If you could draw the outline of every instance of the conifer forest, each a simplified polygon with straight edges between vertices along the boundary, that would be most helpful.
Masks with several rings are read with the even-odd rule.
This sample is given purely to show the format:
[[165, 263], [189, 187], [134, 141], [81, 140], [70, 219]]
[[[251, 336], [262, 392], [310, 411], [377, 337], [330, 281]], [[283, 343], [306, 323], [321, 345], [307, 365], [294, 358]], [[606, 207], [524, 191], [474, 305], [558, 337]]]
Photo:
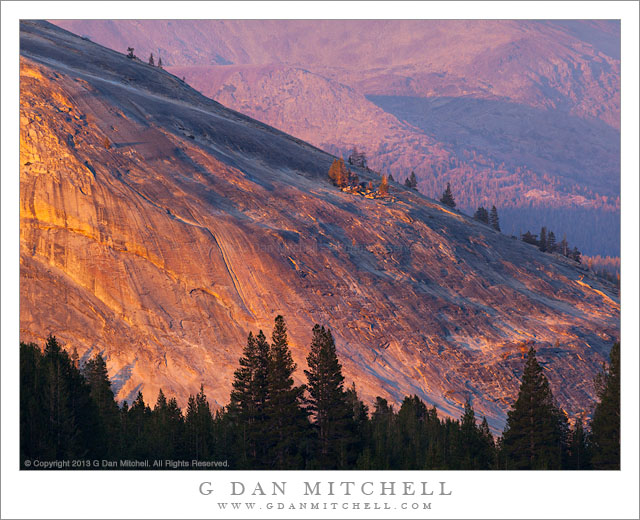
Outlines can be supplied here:
[[[154, 468], [150, 461], [188, 461], [181, 469], [213, 466], [230, 469], [294, 470], [299, 469], [413, 470], [428, 469], [463, 470], [608, 470], [620, 468], [620, 343], [613, 344], [608, 362], [594, 380], [598, 399], [589, 417], [574, 417], [571, 427], [565, 413], [558, 407], [533, 347], [526, 353], [518, 396], [509, 411], [504, 431], [497, 437], [492, 434], [485, 418], [477, 417], [469, 401], [459, 419], [443, 417], [416, 396], [406, 396], [397, 410], [380, 396], [371, 408], [360, 400], [355, 385], [346, 385], [330, 328], [315, 325], [304, 372], [307, 384], [295, 385], [293, 375], [298, 368], [292, 359], [284, 317], [277, 315], [270, 340], [262, 331], [249, 335], [235, 374], [228, 405], [214, 410], [202, 385], [198, 394], [190, 396], [185, 410], [181, 410], [175, 398], [168, 399], [161, 390], [154, 401], [146, 401], [140, 392], [131, 405], [116, 402], [104, 359], [99, 354], [81, 363], [75, 350], [63, 349], [55, 337], [50, 335], [42, 349], [34, 343], [20, 345], [20, 393], [21, 467], [25, 469], [124, 469]], [[76, 467], [42, 462], [76, 460]], [[40, 467], [24, 463], [38, 459]]]

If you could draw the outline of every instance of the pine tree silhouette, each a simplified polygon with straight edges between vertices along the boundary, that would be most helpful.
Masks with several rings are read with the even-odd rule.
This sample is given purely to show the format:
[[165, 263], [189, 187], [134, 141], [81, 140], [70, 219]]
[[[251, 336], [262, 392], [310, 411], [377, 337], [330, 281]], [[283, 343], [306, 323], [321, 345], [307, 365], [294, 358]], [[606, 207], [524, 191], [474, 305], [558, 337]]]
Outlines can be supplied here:
[[269, 457], [272, 466], [281, 469], [302, 469], [305, 439], [308, 434], [309, 428], [308, 415], [303, 405], [305, 386], [295, 386], [292, 376], [296, 368], [289, 348], [286, 325], [283, 316], [279, 315], [275, 318], [270, 357], [270, 367], [268, 376], [269, 396], [266, 405], [266, 416], [268, 423], [265, 428], [267, 436], [265, 442], [269, 444], [270, 450]]
[[408, 178], [405, 181], [404, 185], [409, 188], [412, 189], [417, 189], [417, 179], [415, 173], [412, 171]]
[[478, 208], [474, 214], [474, 219], [489, 225], [489, 214], [487, 210], [483, 207], [482, 206]]
[[567, 421], [565, 416], [555, 405], [549, 383], [541, 367], [537, 361], [535, 349], [531, 347], [528, 353], [517, 400], [508, 414], [507, 423], [502, 442], [507, 461], [507, 469], [561, 469], [566, 455], [567, 441]]
[[456, 207], [456, 204], [453, 195], [451, 191], [450, 183], [447, 183], [446, 189], [445, 190], [440, 200], [440, 202], [449, 207], [454, 208]]
[[547, 232], [546, 227], [542, 227], [540, 232], [538, 245], [540, 251], [545, 252], [547, 251]]
[[313, 329], [313, 334], [310, 351], [307, 360], [309, 370], [304, 371], [308, 381], [307, 387], [309, 392], [309, 410], [313, 417], [319, 446], [318, 451], [318, 462], [323, 469], [334, 469], [339, 468], [344, 464], [341, 459], [342, 445], [349, 440], [351, 416], [344, 389], [344, 379], [341, 365], [338, 360], [333, 337], [330, 331], [316, 324]]
[[620, 465], [620, 342], [614, 344], [611, 350], [609, 366], [602, 369], [595, 379], [595, 384], [599, 401], [596, 405], [591, 423], [593, 454], [592, 461], [595, 469], [619, 469]]
[[499, 232], [501, 231], [498, 214], [496, 207], [493, 204], [491, 211], [490, 210], [489, 221], [492, 228]]

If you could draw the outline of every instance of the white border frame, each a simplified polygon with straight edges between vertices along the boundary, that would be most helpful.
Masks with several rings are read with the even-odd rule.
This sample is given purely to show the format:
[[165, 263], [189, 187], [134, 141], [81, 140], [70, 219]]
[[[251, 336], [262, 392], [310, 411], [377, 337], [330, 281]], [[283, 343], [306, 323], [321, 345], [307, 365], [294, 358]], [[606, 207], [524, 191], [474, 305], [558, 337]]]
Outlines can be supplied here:
[[[2, 257], [1, 331], [2, 381], [2, 518], [199, 518], [234, 517], [284, 518], [311, 517], [390, 518], [638, 518], [638, 173], [638, 2], [142, 2], [2, 2], [2, 164], [1, 193]], [[18, 79], [19, 19], [108, 18], [144, 19], [152, 18], [250, 18], [254, 19], [281, 18], [401, 19], [405, 18], [492, 19], [622, 19], [622, 275], [622, 470], [618, 472], [500, 472], [189, 472], [55, 472], [18, 472], [18, 381], [19, 209], [18, 118], [19, 90]], [[293, 510], [221, 511], [216, 506], [233, 479], [246, 482], [248, 489], [258, 478], [261, 482], [284, 481], [292, 492], [302, 481], [445, 481], [453, 496], [430, 497], [431, 511], [338, 510], [302, 511]], [[210, 496], [199, 495], [198, 486], [202, 481], [211, 481], [216, 493]], [[374, 496], [365, 501], [399, 503], [404, 499]], [[323, 497], [330, 501], [344, 501], [350, 497]], [[299, 499], [290, 492], [285, 501]]]

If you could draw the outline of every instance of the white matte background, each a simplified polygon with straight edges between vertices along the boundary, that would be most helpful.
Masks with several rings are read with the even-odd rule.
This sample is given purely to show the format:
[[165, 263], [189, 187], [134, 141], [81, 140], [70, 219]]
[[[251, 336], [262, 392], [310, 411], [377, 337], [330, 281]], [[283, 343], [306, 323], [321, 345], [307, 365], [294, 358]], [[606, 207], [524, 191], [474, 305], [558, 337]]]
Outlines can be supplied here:
[[[1, 334], [2, 444], [2, 518], [346, 518], [638, 518], [638, 142], [638, 2], [174, 2], [3, 2], [1, 6], [2, 22], [2, 121], [1, 190], [2, 327]], [[103, 18], [211, 18], [292, 18], [360, 18], [573, 19], [622, 19], [622, 47], [622, 373], [622, 470], [618, 472], [414, 472], [222, 472], [204, 471], [172, 472], [27, 472], [18, 470], [19, 446], [18, 388], [19, 300], [19, 26], [18, 19]], [[232, 498], [223, 496], [231, 480], [245, 481], [248, 490], [253, 482], [288, 481], [286, 497], [256, 497], [256, 503], [305, 500], [292, 494], [302, 481], [446, 481], [453, 495], [425, 497], [432, 505], [431, 511], [322, 510], [318, 511], [258, 510], [220, 511], [215, 504]], [[353, 497], [352, 501], [423, 502], [422, 497]], [[215, 492], [208, 497], [198, 494], [198, 485], [203, 481], [211, 481]], [[343, 501], [342, 497], [314, 497], [313, 501]]]

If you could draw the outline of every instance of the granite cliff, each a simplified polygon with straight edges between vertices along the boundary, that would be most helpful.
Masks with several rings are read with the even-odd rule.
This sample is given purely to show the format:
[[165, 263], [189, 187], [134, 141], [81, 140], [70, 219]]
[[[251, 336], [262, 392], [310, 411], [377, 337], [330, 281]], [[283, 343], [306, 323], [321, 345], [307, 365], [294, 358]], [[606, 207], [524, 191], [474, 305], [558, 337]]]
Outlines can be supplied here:
[[[516, 391], [525, 350], [534, 342], [559, 402], [570, 414], [590, 407], [594, 394], [591, 380], [619, 332], [619, 299], [611, 287], [574, 263], [545, 253], [497, 232], [414, 191], [391, 182], [390, 198], [374, 199], [341, 191], [329, 183], [326, 174], [334, 157], [309, 144], [227, 108], [197, 92], [171, 74], [102, 47], [45, 22], [21, 23], [20, 194], [20, 339], [41, 342], [51, 332], [85, 358], [99, 351], [105, 356], [119, 399], [132, 399], [139, 389], [152, 401], [161, 387], [181, 403], [203, 383], [210, 399], [220, 405], [227, 403], [233, 373], [249, 330], [270, 332], [275, 314], [286, 316], [300, 378], [314, 322], [331, 326], [347, 378], [368, 402], [378, 394], [397, 403], [405, 394], [416, 394], [446, 414], [458, 416], [466, 399], [499, 430]], [[380, 180], [371, 172], [360, 170], [362, 180]]]
[[459, 206], [472, 213], [478, 206], [496, 204], [503, 217], [503, 230], [514, 235], [546, 225], [588, 254], [619, 256], [620, 232], [620, 23], [616, 21], [568, 20], [89, 20], [64, 20], [55, 23], [120, 52], [133, 45], [140, 57], [161, 56], [166, 68], [207, 96], [334, 154], [347, 156], [354, 145], [367, 152], [371, 166], [403, 180], [414, 170], [421, 193], [438, 198], [447, 182], [451, 182]]

